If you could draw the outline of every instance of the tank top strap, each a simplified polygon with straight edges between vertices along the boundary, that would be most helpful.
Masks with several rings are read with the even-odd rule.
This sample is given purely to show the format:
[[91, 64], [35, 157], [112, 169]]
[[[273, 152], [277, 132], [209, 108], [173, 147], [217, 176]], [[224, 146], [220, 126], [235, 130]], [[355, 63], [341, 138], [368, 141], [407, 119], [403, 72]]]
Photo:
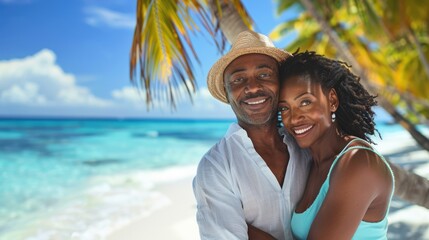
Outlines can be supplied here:
[[377, 150], [370, 147], [362, 146], [357, 146], [349, 147], [350, 144], [357, 141], [361, 141], [365, 143], [369, 144], [366, 140], [356, 137], [349, 142], [337, 156], [333, 162], [329, 170], [327, 177], [327, 179], [330, 179], [330, 176], [332, 171], [336, 164], [343, 155], [347, 152], [354, 149], [362, 149], [374, 152], [376, 154], [380, 157], [387, 166], [393, 177], [393, 172], [385, 159]]
[[346, 144], [346, 145], [338, 155], [337, 155], [332, 164], [330, 167], [327, 177], [327, 180], [330, 179], [331, 172], [334, 167], [340, 158], [348, 151], [355, 148], [351, 147], [349, 149], [349, 145], [350, 145], [354, 142], [361, 140], [367, 142], [364, 140], [359, 138], [355, 138]]
[[[355, 146], [349, 147], [349, 146], [352, 142], [359, 141], [359, 140], [364, 142], [366, 143], [368, 142], [360, 138], [355, 138], [349, 142], [337, 156], [330, 167], [326, 180], [329, 187], [330, 176], [333, 169], [336, 164], [343, 155], [347, 152], [354, 149], [363, 149], [374, 152], [376, 154], [377, 154], [386, 165], [391, 175], [392, 179], [392, 190], [390, 198], [391, 199], [393, 198], [395, 187], [395, 179], [394, 174], [389, 164], [383, 156], [376, 150], [372, 148], [364, 146]], [[389, 201], [388, 208], [389, 210], [391, 202], [391, 201]]]

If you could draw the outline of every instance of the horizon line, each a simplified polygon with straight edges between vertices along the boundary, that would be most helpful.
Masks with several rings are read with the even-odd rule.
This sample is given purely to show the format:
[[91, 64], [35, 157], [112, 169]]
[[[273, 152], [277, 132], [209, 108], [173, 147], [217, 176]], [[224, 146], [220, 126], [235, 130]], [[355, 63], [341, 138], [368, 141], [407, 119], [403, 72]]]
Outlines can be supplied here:
[[131, 117], [127, 116], [127, 117], [103, 116], [12, 116], [8, 116], [0, 115], [0, 121], [5, 120], [155, 120], [166, 121], [170, 120], [181, 121], [236, 121], [236, 118], [202, 118], [180, 117], [175, 118], [171, 117]]

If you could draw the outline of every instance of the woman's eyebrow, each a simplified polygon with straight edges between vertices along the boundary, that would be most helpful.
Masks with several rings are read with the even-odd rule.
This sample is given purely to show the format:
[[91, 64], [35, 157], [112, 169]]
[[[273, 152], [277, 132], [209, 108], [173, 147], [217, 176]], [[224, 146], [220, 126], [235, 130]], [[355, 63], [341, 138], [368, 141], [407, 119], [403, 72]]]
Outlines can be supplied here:
[[[293, 99], [294, 100], [296, 100], [303, 96], [308, 94], [314, 96], [311, 92], [305, 92], [301, 94], [300, 94]], [[287, 103], [287, 101], [279, 99], [279, 103]]]
[[314, 96], [311, 92], [305, 92], [301, 94], [300, 94], [293, 99], [296, 100], [301, 97], [308, 94]]

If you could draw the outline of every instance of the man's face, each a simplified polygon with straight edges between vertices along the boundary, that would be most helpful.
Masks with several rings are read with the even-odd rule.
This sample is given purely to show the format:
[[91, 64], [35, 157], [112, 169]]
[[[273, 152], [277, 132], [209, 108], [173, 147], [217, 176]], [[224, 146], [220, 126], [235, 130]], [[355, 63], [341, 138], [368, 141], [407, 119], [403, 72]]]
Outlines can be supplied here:
[[279, 85], [278, 76], [278, 63], [274, 58], [261, 54], [247, 54], [237, 58], [228, 65], [224, 72], [224, 84], [228, 100], [238, 119], [238, 123], [242, 126], [271, 124], [273, 119], [277, 117], [277, 109]]

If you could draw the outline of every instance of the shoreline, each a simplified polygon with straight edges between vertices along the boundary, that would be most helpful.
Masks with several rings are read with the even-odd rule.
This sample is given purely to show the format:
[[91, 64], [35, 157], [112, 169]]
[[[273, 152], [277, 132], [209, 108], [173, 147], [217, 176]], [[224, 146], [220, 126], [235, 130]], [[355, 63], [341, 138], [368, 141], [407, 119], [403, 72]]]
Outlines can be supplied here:
[[[197, 165], [188, 165], [150, 171], [137, 171], [105, 176], [98, 176], [89, 180], [84, 188], [71, 194], [60, 203], [52, 206], [43, 211], [30, 215], [17, 225], [10, 224], [5, 231], [0, 231], [0, 239], [27, 239], [40, 240], [63, 239], [141, 239], [148, 235], [150, 239], [157, 239], [157, 235], [163, 237], [159, 239], [198, 239], [198, 231], [195, 218], [196, 206], [192, 191], [192, 181]], [[184, 238], [177, 238], [180, 234]]]
[[153, 188], [155, 191], [159, 192], [169, 199], [170, 203], [166, 206], [156, 210], [147, 216], [141, 217], [122, 227], [113, 231], [105, 240], [121, 240], [125, 239], [130, 240], [139, 240], [148, 237], [151, 239], [166, 239], [189, 240], [199, 239], [198, 228], [196, 221], [196, 204], [192, 189], [192, 181], [193, 177], [187, 177], [172, 183], [162, 183]]

